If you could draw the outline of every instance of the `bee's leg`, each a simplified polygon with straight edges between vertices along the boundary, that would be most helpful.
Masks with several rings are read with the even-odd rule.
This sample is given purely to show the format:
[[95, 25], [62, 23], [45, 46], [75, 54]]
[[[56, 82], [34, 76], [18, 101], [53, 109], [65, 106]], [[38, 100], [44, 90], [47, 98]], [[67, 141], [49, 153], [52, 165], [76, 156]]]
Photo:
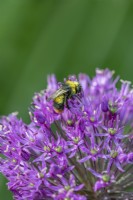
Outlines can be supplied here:
[[67, 108], [70, 109], [70, 108], [68, 104], [68, 99], [66, 95], [65, 98], [64, 102]]
[[78, 102], [81, 102], [81, 98], [77, 95], [74, 96], [80, 101]]

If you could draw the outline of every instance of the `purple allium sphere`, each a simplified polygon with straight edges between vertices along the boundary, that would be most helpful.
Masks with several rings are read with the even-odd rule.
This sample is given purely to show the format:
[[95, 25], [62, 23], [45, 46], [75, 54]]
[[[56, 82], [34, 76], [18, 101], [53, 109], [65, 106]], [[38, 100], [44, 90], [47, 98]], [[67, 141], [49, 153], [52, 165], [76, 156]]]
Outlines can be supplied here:
[[95, 77], [91, 80], [86, 74], [79, 74], [78, 79], [75, 75], [67, 77], [69, 81], [78, 81], [82, 88], [81, 92], [66, 100], [69, 107], [64, 103], [63, 113], [55, 113], [53, 106], [53, 100], [48, 100], [51, 95], [61, 87], [61, 83], [58, 83], [54, 75], [49, 76], [47, 89], [35, 94], [30, 111], [31, 124], [25, 124], [22, 120], [17, 118], [17, 113], [13, 113], [8, 116], [1, 117], [0, 122], [0, 152], [2, 156], [0, 158], [0, 171], [8, 180], [8, 188], [13, 194], [13, 198], [17, 200], [118, 200], [133, 200], [133, 173], [133, 92], [130, 82], [122, 80], [120, 90], [116, 86], [119, 78], [113, 79], [114, 72], [107, 69], [103, 70], [97, 69]]

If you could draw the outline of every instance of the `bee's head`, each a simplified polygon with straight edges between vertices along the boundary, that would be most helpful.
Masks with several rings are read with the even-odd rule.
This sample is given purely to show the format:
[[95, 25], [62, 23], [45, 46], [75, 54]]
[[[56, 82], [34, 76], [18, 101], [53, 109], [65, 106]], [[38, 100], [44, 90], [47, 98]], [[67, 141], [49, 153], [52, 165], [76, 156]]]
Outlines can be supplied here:
[[80, 93], [82, 89], [81, 85], [79, 83], [77, 86], [77, 93]]

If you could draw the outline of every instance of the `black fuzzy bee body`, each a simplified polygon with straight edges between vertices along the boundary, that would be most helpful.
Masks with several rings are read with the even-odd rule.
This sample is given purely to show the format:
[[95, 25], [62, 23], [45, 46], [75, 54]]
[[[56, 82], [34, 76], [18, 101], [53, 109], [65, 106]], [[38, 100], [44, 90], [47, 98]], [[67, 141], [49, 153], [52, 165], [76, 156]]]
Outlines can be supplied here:
[[55, 92], [50, 98], [51, 99], [53, 99], [53, 103], [54, 111], [57, 113], [62, 113], [64, 109], [65, 104], [66, 104], [68, 108], [68, 99], [73, 98], [71, 97], [81, 92], [81, 86], [79, 82], [75, 81], [73, 81], [67, 80], [66, 82], [62, 84], [62, 87]]

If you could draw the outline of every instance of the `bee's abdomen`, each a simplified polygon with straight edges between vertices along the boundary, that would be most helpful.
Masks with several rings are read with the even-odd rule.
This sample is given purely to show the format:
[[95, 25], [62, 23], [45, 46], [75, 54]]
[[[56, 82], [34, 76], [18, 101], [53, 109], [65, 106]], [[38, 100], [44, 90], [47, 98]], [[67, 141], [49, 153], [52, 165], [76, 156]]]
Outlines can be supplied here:
[[53, 107], [54, 107], [54, 111], [57, 113], [61, 113], [64, 109], [64, 107], [65, 95], [63, 95], [65, 94], [61, 95], [55, 98], [53, 102], [54, 102]]
[[63, 94], [59, 96], [54, 99], [54, 103], [60, 104], [64, 103], [65, 97], [65, 95]]

